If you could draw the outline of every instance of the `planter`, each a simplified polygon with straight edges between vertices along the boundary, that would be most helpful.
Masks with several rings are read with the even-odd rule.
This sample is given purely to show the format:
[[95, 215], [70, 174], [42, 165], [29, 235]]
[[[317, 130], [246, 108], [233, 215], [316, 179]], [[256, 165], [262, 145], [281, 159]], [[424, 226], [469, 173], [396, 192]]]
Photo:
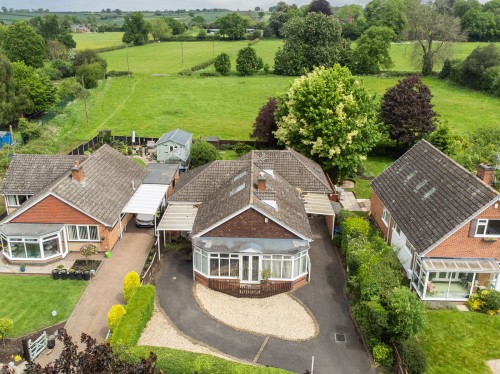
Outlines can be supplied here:
[[76, 275], [74, 270], [72, 268], [69, 272], [69, 279], [72, 280], [76, 279]]
[[89, 271], [84, 271], [83, 274], [83, 279], [86, 280], [90, 280], [91, 276]]
[[75, 272], [75, 276], [77, 280], [82, 280], [83, 278], [83, 272], [78, 270], [76, 271]]
[[26, 268], [26, 265], [22, 264], [21, 263], [19, 270], [20, 268], [20, 272], [25, 272]]
[[47, 340], [47, 348], [49, 349], [53, 349], [55, 346], [55, 338], [56, 337], [52, 336]]
[[68, 279], [69, 275], [66, 269], [61, 269], [59, 273], [60, 273], [60, 277], [63, 281], [64, 280]]
[[53, 269], [52, 272], [52, 276], [54, 280], [56, 280], [60, 279], [60, 273], [59, 269]]

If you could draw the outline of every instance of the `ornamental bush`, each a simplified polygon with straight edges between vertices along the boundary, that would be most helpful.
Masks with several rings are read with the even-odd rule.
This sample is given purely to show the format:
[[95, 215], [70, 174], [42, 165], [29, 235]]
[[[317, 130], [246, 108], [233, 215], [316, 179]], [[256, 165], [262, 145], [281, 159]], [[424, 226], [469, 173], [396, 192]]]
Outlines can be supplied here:
[[263, 68], [263, 62], [262, 58], [258, 57], [255, 51], [251, 46], [248, 46], [238, 51], [238, 54], [236, 62], [236, 68], [237, 72], [241, 75], [252, 75]]
[[425, 317], [425, 307], [416, 294], [406, 287], [402, 286], [393, 289], [387, 296], [386, 305], [389, 315], [389, 331], [392, 337], [397, 340], [410, 338], [417, 334], [424, 325]]
[[382, 344], [378, 344], [372, 349], [373, 357], [377, 363], [383, 366], [391, 366], [393, 363], [393, 352], [390, 346], [384, 343], [380, 343]]
[[11, 332], [13, 329], [13, 322], [11, 319], [5, 318], [0, 318], [0, 340], [2, 340], [3, 341], [7, 334]]
[[483, 312], [489, 315], [494, 315], [500, 313], [500, 292], [493, 290], [481, 290], [476, 293], [471, 294], [469, 298], [466, 302], [466, 305], [470, 310]]
[[123, 284], [124, 296], [125, 301], [128, 303], [130, 296], [131, 293], [133, 289], [140, 286], [140, 278], [137, 272], [133, 271], [131, 271], [125, 276]]
[[424, 374], [427, 369], [427, 361], [425, 352], [422, 349], [420, 344], [414, 339], [408, 339], [400, 342], [397, 346], [403, 365], [409, 374]]
[[354, 217], [349, 218], [341, 222], [341, 231], [342, 239], [341, 250], [346, 254], [348, 244], [351, 239], [362, 236], [367, 236], [369, 232], [370, 228], [368, 221], [362, 218]]
[[231, 64], [229, 55], [225, 53], [220, 53], [222, 54], [218, 55], [214, 63], [215, 68], [218, 73], [222, 75], [228, 75], [230, 72], [231, 68]]
[[126, 313], [125, 307], [121, 304], [116, 304], [111, 307], [109, 311], [107, 316], [108, 320], [108, 326], [109, 330], [113, 331], [116, 326], [118, 322]]

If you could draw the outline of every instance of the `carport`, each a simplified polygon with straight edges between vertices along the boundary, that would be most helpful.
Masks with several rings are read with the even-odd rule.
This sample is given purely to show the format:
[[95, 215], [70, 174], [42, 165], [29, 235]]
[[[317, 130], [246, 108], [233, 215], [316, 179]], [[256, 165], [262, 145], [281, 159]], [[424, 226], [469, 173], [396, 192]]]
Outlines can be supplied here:
[[122, 211], [122, 213], [143, 214], [153, 215], [155, 220], [155, 229], [156, 227], [156, 213], [161, 206], [165, 204], [166, 195], [169, 185], [159, 184], [141, 184]]
[[165, 233], [169, 231], [170, 237], [172, 232], [191, 232], [197, 213], [198, 209], [197, 205], [191, 204], [180, 204], [177, 203], [173, 204], [169, 204], [158, 226], [157, 230], [163, 232], [164, 245], [166, 242]]
[[334, 230], [335, 213], [332, 204], [327, 195], [318, 193], [304, 193], [302, 197], [304, 204], [305, 209], [307, 214], [316, 215], [321, 215], [325, 216], [326, 223], [331, 233], [331, 237], [333, 238]]

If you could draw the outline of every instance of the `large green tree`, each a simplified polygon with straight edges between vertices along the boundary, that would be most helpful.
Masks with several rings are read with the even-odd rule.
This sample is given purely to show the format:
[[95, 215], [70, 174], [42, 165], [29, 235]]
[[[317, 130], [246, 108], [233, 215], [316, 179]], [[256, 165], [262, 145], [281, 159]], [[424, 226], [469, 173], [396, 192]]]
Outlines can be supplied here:
[[311, 12], [322, 13], [328, 16], [332, 16], [332, 11], [330, 3], [326, 0], [314, 0], [309, 4], [308, 8], [308, 12]]
[[220, 29], [220, 34], [224, 35], [228, 38], [233, 40], [240, 39], [244, 37], [246, 33], [246, 29], [249, 23], [247, 19], [240, 16], [235, 12], [233, 12], [221, 17], [216, 20], [216, 24]]
[[363, 33], [356, 43], [356, 48], [352, 53], [351, 69], [354, 74], [378, 74], [382, 68], [390, 68], [393, 64], [390, 55], [390, 44], [395, 35], [394, 31], [388, 27], [380, 26], [372, 26]]
[[44, 38], [46, 42], [50, 40], [54, 40], [59, 42], [63, 44], [68, 48], [76, 48], [76, 43], [73, 38], [68, 23], [56, 14], [51, 14], [47, 15], [34, 17], [29, 20], [29, 24], [33, 26], [38, 33]]
[[186, 28], [184, 24], [173, 18], [169, 17], [165, 17], [165, 20], [170, 27], [171, 27], [173, 34], [173, 35], [177, 35], [181, 34], [186, 31]]
[[275, 36], [282, 39], [283, 35], [281, 30], [287, 21], [288, 22], [292, 18], [298, 16], [298, 10], [296, 4], [289, 5], [282, 1], [281, 0], [273, 10], [269, 20], [269, 26]]
[[162, 41], [169, 40], [173, 34], [172, 29], [169, 25], [164, 18], [157, 18], [149, 21], [150, 26], [149, 26], [152, 36], [155, 41]]
[[277, 139], [286, 145], [319, 162], [324, 169], [334, 171], [337, 176], [345, 176], [355, 171], [368, 152], [380, 139], [376, 105], [357, 79], [351, 75], [350, 70], [337, 64], [327, 69], [323, 67], [317, 68], [305, 76], [296, 79], [280, 99], [276, 117], [278, 124], [278, 129], [275, 134]]
[[413, 292], [407, 287], [399, 286], [401, 287], [394, 288], [388, 295], [386, 301], [386, 308], [388, 312], [388, 319], [390, 322], [388, 325], [389, 332], [394, 339], [400, 341], [413, 337], [423, 328], [425, 320], [425, 306], [418, 298], [415, 292]]
[[281, 75], [298, 75], [302, 74], [306, 71], [311, 71], [313, 67], [318, 66], [330, 67], [341, 60], [343, 44], [343, 40], [341, 36], [341, 27], [338, 21], [321, 13], [312, 12], [303, 17], [297, 17], [292, 19], [286, 23], [282, 30], [285, 40], [282, 48], [278, 49], [275, 56], [275, 73]]
[[451, 15], [450, 10], [440, 2], [431, 2], [427, 3], [417, 3], [412, 6], [407, 13], [408, 23], [408, 38], [417, 42], [416, 47], [422, 57], [422, 75], [432, 75], [434, 64], [436, 60], [444, 58], [449, 48], [451, 42], [461, 41], [466, 40], [466, 34], [462, 31], [459, 18]]
[[0, 52], [0, 125], [4, 126], [14, 122], [17, 117], [16, 105], [15, 83], [13, 75], [13, 70], [10, 61]]
[[12, 62], [19, 61], [23, 61], [26, 65], [31, 66], [36, 68], [43, 67], [43, 63], [45, 55], [45, 42], [42, 36], [36, 33], [34, 29], [24, 22], [17, 22], [10, 26], [5, 33], [2, 45], [6, 55]]
[[124, 32], [122, 39], [123, 42], [127, 43], [131, 43], [135, 45], [141, 45], [145, 44], [148, 40], [149, 30], [149, 25], [141, 12], [134, 12], [124, 17], [124, 22], [123, 26]]
[[193, 144], [191, 148], [190, 155], [191, 160], [190, 164], [190, 168], [193, 169], [197, 167], [208, 163], [214, 161], [218, 158], [218, 153], [216, 148], [212, 144], [205, 141], [198, 141]]
[[397, 37], [401, 36], [406, 26], [407, 21], [405, 12], [411, 0], [373, 0], [367, 4], [365, 8], [365, 14], [369, 26], [384, 26], [392, 29]]

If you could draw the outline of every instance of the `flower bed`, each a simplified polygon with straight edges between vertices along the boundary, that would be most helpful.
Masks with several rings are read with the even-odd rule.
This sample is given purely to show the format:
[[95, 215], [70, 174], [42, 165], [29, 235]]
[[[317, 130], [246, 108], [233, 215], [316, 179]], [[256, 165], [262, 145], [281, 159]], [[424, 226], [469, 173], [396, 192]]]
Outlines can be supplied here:
[[97, 271], [102, 261], [98, 260], [84, 260], [80, 259], [75, 261], [71, 269], [82, 271], [90, 271], [92, 270]]

